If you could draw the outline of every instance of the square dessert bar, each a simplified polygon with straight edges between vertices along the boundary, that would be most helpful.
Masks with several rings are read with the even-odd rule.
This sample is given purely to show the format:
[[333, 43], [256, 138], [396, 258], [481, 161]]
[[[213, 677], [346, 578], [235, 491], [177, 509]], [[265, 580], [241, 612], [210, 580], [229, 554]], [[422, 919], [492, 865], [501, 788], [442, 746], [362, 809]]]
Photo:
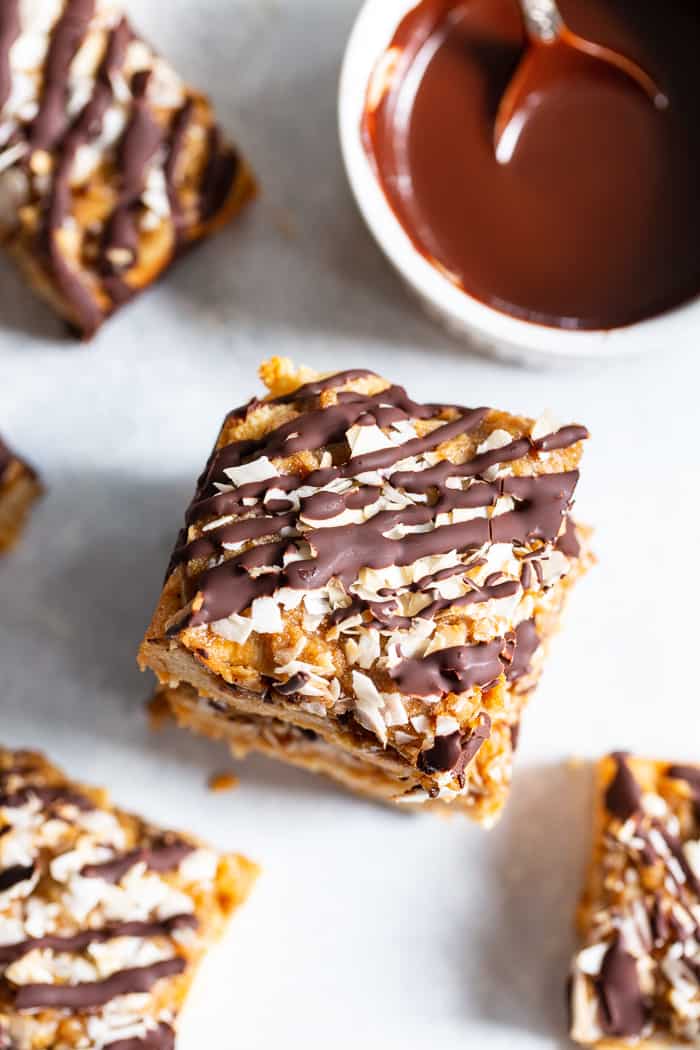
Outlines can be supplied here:
[[254, 193], [254, 180], [244, 161], [219, 132], [209, 101], [191, 88], [136, 33], [113, 0], [45, 0], [41, 3], [4, 0], [0, 4], [0, 239], [21, 266], [33, 288], [84, 337], [91, 336], [107, 316], [156, 279], [184, 249], [227, 222]]
[[228, 741], [236, 754], [254, 749], [327, 774], [368, 795], [403, 803], [455, 802], [486, 824], [496, 817], [508, 792], [515, 736], [524, 704], [541, 671], [544, 643], [556, 628], [567, 591], [588, 564], [587, 537], [569, 517], [586, 429], [515, 417], [491, 409], [416, 403], [400, 388], [365, 369], [322, 377], [275, 358], [260, 369], [270, 395], [230, 412], [199, 482], [169, 568], [159, 604], [140, 651], [140, 666], [154, 670], [163, 688], [159, 697], [185, 726]]
[[15, 454], [0, 437], [0, 554], [10, 549], [19, 538], [32, 505], [42, 494], [42, 486], [34, 469]]
[[192, 837], [161, 830], [111, 806], [106, 792], [71, 782], [37, 753], [0, 749], [0, 1049], [9, 1050], [68, 1050], [73, 1047], [100, 1050], [173, 1050], [176, 1020], [199, 959], [223, 929], [232, 911], [246, 898], [258, 869], [242, 856], [217, 854]]
[[645, 760], [620, 753], [604, 758], [599, 765], [593, 858], [578, 918], [583, 945], [573, 961], [570, 989], [572, 1038], [581, 1045], [613, 1050], [630, 1047], [659, 1048], [700, 1045], [700, 767]]

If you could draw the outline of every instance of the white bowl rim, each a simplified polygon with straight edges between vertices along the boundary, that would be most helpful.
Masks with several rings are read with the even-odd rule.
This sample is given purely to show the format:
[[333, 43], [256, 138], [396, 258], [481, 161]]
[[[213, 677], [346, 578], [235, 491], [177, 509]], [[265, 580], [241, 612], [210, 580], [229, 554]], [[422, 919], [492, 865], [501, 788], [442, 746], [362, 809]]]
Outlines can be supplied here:
[[658, 316], [621, 328], [608, 330], [586, 331], [552, 328], [504, 314], [478, 300], [452, 283], [417, 250], [394, 213], [380, 185], [363, 142], [361, 130], [369, 79], [377, 61], [386, 50], [401, 20], [421, 0], [365, 0], [352, 29], [345, 52], [340, 77], [338, 105], [339, 134], [344, 163], [354, 197], [367, 226], [382, 250], [407, 283], [442, 315], [462, 328], [469, 328], [497, 342], [551, 357], [590, 357], [635, 354], [673, 344], [674, 336], [681, 338], [691, 324], [700, 325], [700, 295]]

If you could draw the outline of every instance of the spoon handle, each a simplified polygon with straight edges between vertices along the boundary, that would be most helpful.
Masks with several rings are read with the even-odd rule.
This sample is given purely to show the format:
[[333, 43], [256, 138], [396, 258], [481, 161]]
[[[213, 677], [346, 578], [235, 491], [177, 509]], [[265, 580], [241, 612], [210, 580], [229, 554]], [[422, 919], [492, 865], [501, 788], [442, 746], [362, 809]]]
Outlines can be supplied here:
[[551, 42], [559, 36], [564, 26], [564, 22], [556, 0], [519, 0], [527, 31], [529, 36], [536, 41], [545, 42]]

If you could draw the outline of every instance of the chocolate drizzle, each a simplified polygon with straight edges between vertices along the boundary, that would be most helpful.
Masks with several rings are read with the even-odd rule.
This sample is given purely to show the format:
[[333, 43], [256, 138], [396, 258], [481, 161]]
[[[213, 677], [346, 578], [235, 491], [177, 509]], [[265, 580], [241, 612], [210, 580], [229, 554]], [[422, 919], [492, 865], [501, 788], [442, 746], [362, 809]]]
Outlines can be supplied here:
[[619, 933], [608, 949], [604, 957], [597, 986], [600, 1003], [601, 1026], [605, 1034], [616, 1037], [634, 1037], [642, 1034], [648, 1017], [648, 1009], [640, 988], [636, 960], [625, 950]]
[[140, 206], [139, 199], [144, 187], [145, 168], [160, 145], [162, 137], [161, 128], [149, 111], [146, 94], [151, 73], [139, 70], [132, 78], [131, 89], [133, 101], [131, 118], [117, 149], [117, 164], [121, 180], [121, 190], [117, 206], [106, 225], [101, 263], [105, 276], [116, 276], [129, 269], [136, 262], [139, 240], [136, 209]]
[[123, 19], [110, 35], [103, 61], [95, 82], [92, 96], [64, 137], [40, 236], [40, 244], [55, 278], [63, 294], [72, 305], [80, 319], [81, 327], [87, 332], [94, 330], [100, 323], [101, 312], [89, 290], [72, 267], [66, 261], [60, 247], [56, 242], [56, 235], [71, 212], [70, 176], [78, 149], [98, 136], [102, 128], [104, 116], [113, 98], [113, 78], [121, 68], [131, 35], [127, 22]]
[[627, 755], [621, 751], [611, 755], [616, 764], [616, 773], [607, 790], [605, 797], [605, 804], [609, 813], [624, 823], [638, 812], [641, 807], [641, 790], [627, 762]]
[[[281, 425], [258, 440], [242, 440], [233, 442], [218, 451], [212, 462], [210, 475], [220, 475], [230, 468], [259, 457], [289, 457], [298, 452], [321, 449], [333, 444], [344, 442], [347, 430], [363, 418], [371, 418], [380, 427], [411, 419], [426, 420], [435, 417], [435, 406], [417, 404], [411, 401], [402, 387], [392, 386], [375, 395], [354, 394], [348, 399], [339, 399], [338, 403], [324, 408], [312, 409]], [[305, 483], [319, 486], [337, 478], [351, 478], [365, 472], [388, 468], [405, 458], [434, 450], [438, 445], [473, 431], [487, 414], [487, 409], [460, 409], [455, 406], [444, 406], [460, 413], [458, 418], [446, 422], [423, 438], [415, 438], [401, 444], [352, 458], [344, 466], [311, 472]], [[526, 453], [531, 446], [526, 442]]]
[[485, 687], [495, 682], [504, 671], [504, 658], [505, 641], [500, 637], [493, 641], [438, 650], [421, 659], [406, 659], [389, 672], [403, 694], [424, 697], [438, 694], [466, 692], [475, 685]]
[[73, 985], [63, 984], [29, 984], [15, 988], [14, 1005], [17, 1010], [44, 1008], [86, 1010], [103, 1006], [119, 996], [148, 992], [159, 980], [180, 974], [187, 968], [185, 959], [178, 956], [149, 966], [132, 968], [120, 971], [101, 981], [77, 983]]
[[421, 752], [418, 758], [418, 769], [429, 774], [449, 772], [455, 774], [462, 787], [464, 782], [464, 770], [476, 755], [485, 741], [489, 739], [491, 731], [491, 721], [488, 715], [482, 713], [480, 725], [465, 735], [459, 731], [435, 738], [434, 744], [428, 749]]
[[5, 792], [3, 788], [2, 777], [0, 777], [0, 808], [18, 808], [26, 805], [33, 800], [39, 801], [44, 809], [54, 809], [58, 806], [72, 806], [79, 810], [86, 812], [94, 809], [94, 804], [85, 796], [72, 789], [61, 787], [45, 787], [37, 785], [28, 785], [12, 792]]
[[522, 621], [515, 629], [516, 641], [513, 657], [506, 672], [506, 677], [509, 682], [514, 682], [530, 673], [533, 658], [541, 643], [534, 620]]
[[29, 879], [33, 876], [35, 869], [33, 865], [26, 866], [22, 865], [15, 865], [0, 871], [0, 893], [5, 892], [11, 889], [15, 886]]
[[176, 113], [172, 121], [168, 145], [168, 150], [164, 170], [168, 198], [178, 242], [182, 236], [184, 220], [177, 185], [177, 179], [178, 165], [184, 148], [187, 132], [191, 124], [194, 108], [193, 101], [190, 97]]
[[52, 150], [66, 130], [69, 74], [72, 62], [86, 34], [95, 10], [94, 0], [67, 0], [64, 11], [51, 33], [44, 72], [43, 89], [38, 114], [29, 128], [28, 139], [32, 150]]
[[339, 388], [357, 380], [376, 378], [376, 373], [366, 369], [347, 369], [312, 381], [296, 388], [289, 393], [270, 399], [271, 404], [288, 404], [310, 400], [315, 398], [325, 391]]
[[239, 164], [236, 152], [223, 143], [220, 129], [214, 124], [208, 131], [208, 162], [199, 188], [200, 206], [200, 219], [204, 222], [211, 220], [224, 206], [234, 181]]
[[84, 930], [73, 935], [62, 936], [50, 935], [34, 938], [8, 945], [0, 945], [0, 965], [7, 966], [35, 950], [48, 950], [58, 953], [80, 953], [91, 945], [122, 937], [147, 938], [166, 937], [176, 930], [197, 928], [197, 920], [193, 914], [179, 914], [164, 920], [151, 922], [137, 921], [129, 921], [102, 928]]
[[579, 441], [585, 440], [590, 436], [587, 429], [579, 425], [571, 425], [560, 428], [557, 431], [534, 440], [534, 448], [539, 452], [549, 452], [562, 449], [569, 447]]
[[[675, 860], [682, 873], [685, 883], [698, 898], [700, 898], [700, 880], [689, 862], [679, 838], [665, 829], [661, 828], [659, 830], [671, 855]], [[682, 882], [680, 887], [682, 890]]]
[[[578, 481], [578, 471], [529, 477], [506, 477], [495, 482], [480, 480], [487, 469], [533, 455], [538, 451], [529, 437], [515, 438], [507, 446], [477, 454], [465, 463], [441, 462], [422, 471], [395, 471], [390, 484], [418, 500], [400, 510], [383, 510], [361, 523], [325, 527], [320, 524], [347, 509], [370, 505], [379, 495], [376, 483], [359, 480], [475, 431], [486, 417], [488, 409], [414, 403], [400, 386], [391, 386], [373, 395], [338, 389], [358, 378], [376, 378], [372, 372], [352, 370], [309, 383], [271, 403], [301, 405], [301, 413], [258, 439], [237, 440], [214, 451], [202, 476], [186, 519], [189, 526], [203, 523], [209, 516], [244, 515], [244, 520], [212, 528], [188, 543], [182, 535], [172, 563], [217, 557], [229, 545], [256, 538], [266, 540], [194, 575], [191, 594], [200, 593], [195, 607], [169, 629], [172, 636], [184, 628], [201, 626], [248, 609], [256, 598], [270, 596], [283, 586], [299, 590], [318, 589], [337, 577], [348, 589], [362, 570], [411, 565], [423, 557], [476, 550], [485, 543], [555, 543]], [[263, 457], [282, 458], [344, 444], [349, 427], [374, 423], [380, 428], [414, 420], [430, 420], [438, 424], [430, 433], [303, 474], [285, 475], [245, 483], [231, 492], [217, 492], [217, 485], [229, 485], [228, 471]], [[442, 608], [514, 596], [519, 583], [491, 577], [483, 588], [465, 577], [470, 593], [448, 601], [435, 594], [419, 616], [432, 619]], [[411, 621], [391, 615], [396, 602], [354, 601], [349, 612], [370, 612], [373, 621], [387, 627], [404, 627]], [[493, 508], [503, 496], [515, 500], [513, 511], [436, 526], [437, 517], [458, 509]], [[294, 490], [309, 486], [317, 489], [349, 479], [359, 486], [340, 494], [323, 490], [303, 499], [298, 517], [291, 510]], [[542, 440], [559, 449], [588, 435], [583, 427], [567, 427]], [[311, 556], [285, 562], [285, 555], [300, 537], [312, 550]], [[281, 489], [291, 500], [280, 499], [272, 506], [258, 502], [270, 488]], [[336, 390], [334, 403], [314, 408], [313, 400], [328, 390]], [[256, 403], [250, 403], [228, 416], [230, 420], [244, 419]], [[450, 479], [474, 479], [467, 491], [449, 485]], [[413, 530], [393, 539], [386, 535], [399, 526]], [[429, 593], [430, 579], [420, 588]]]
[[104, 1050], [175, 1050], [175, 1033], [171, 1026], [161, 1022], [157, 1027], [151, 1030], [145, 1036], [129, 1038], [105, 1044]]
[[136, 864], [144, 864], [148, 870], [160, 873], [176, 870], [179, 866], [193, 851], [193, 847], [183, 842], [173, 842], [149, 848], [139, 848], [102, 863], [85, 865], [81, 870], [81, 875], [86, 878], [98, 878], [111, 883], [118, 883]]

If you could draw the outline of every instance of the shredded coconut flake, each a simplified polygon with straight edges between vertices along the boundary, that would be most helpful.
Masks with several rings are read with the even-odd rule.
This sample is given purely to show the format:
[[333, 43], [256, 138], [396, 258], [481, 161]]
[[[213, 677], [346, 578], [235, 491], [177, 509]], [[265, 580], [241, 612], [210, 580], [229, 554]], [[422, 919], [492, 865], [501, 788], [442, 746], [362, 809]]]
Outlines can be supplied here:
[[267, 456], [261, 456], [249, 463], [225, 469], [224, 473], [236, 487], [253, 482], [266, 480], [270, 478], [279, 477], [278, 472]]
[[280, 609], [275, 599], [271, 597], [260, 597], [253, 601], [251, 609], [251, 620], [255, 631], [260, 634], [278, 634], [282, 632], [283, 626]]

